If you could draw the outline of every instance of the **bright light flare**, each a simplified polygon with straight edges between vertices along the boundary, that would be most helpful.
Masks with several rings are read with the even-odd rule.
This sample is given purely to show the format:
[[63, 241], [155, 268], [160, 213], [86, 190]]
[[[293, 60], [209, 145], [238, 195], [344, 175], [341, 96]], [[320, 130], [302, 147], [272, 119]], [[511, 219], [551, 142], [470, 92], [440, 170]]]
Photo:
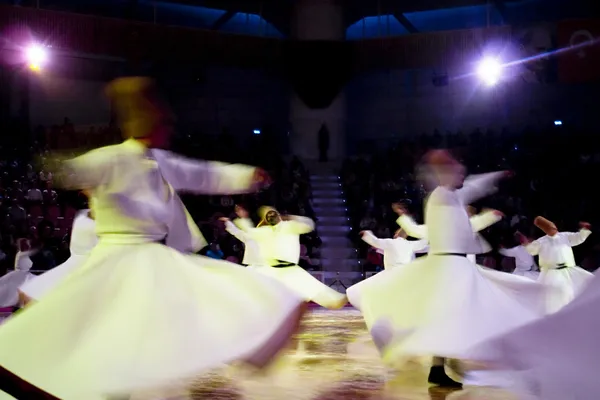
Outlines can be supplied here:
[[38, 45], [33, 45], [26, 49], [26, 56], [28, 65], [31, 70], [35, 71], [39, 71], [47, 60], [48, 56], [46, 50], [42, 47]]
[[482, 60], [478, 66], [477, 70], [477, 74], [479, 77], [486, 85], [491, 86], [495, 85], [499, 80], [501, 75], [502, 65], [495, 59], [491, 58], [487, 58]]

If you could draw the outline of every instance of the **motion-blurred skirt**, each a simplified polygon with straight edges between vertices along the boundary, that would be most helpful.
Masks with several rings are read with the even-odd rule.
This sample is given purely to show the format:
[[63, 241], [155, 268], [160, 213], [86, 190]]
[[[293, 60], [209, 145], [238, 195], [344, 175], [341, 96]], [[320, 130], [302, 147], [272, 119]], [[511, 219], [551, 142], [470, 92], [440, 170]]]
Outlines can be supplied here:
[[326, 308], [341, 308], [346, 302], [346, 296], [331, 288], [311, 275], [311, 273], [296, 265], [286, 267], [254, 266], [249, 267], [249, 268], [280, 281], [294, 291], [306, 301], [312, 301]]
[[427, 356], [431, 355], [460, 359], [464, 356], [466, 350], [475, 344], [541, 317], [544, 311], [544, 300], [545, 288], [540, 284], [529, 279], [488, 269], [471, 262], [464, 256], [428, 255], [400, 268], [386, 270], [349, 288], [348, 297], [351, 303], [361, 310], [369, 330], [385, 361], [394, 367], [406, 357]]
[[82, 265], [88, 257], [88, 255], [71, 255], [71, 257], [62, 264], [48, 271], [29, 280], [19, 288], [22, 292], [31, 299], [38, 300], [50, 290], [54, 288], [78, 267]]
[[39, 301], [8, 320], [0, 327], [0, 366], [41, 389], [63, 400], [92, 399], [99, 395], [120, 395], [138, 390], [156, 388], [175, 381], [192, 377], [204, 370], [237, 360], [263, 366], [275, 356], [295, 331], [305, 308], [303, 300], [279, 282], [237, 265], [200, 256], [184, 254], [158, 243], [118, 245], [105, 243], [101, 241], [85, 262]]

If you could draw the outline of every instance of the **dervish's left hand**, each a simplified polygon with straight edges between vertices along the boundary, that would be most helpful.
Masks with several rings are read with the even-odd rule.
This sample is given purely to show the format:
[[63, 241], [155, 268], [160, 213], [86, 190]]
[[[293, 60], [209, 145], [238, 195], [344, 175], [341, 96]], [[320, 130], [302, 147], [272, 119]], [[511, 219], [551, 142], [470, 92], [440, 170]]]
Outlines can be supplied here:
[[254, 191], [258, 191], [269, 186], [272, 182], [272, 180], [269, 175], [264, 169], [260, 168], [256, 168], [254, 175], [252, 179], [252, 184]]
[[579, 225], [580, 229], [592, 230], [591, 229], [591, 224], [587, 222], [580, 222]]

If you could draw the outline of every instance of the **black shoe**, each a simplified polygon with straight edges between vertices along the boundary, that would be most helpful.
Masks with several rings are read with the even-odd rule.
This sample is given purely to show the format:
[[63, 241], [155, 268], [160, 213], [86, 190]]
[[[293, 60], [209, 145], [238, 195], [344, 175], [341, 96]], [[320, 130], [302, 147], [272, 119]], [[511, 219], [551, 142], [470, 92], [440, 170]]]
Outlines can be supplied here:
[[453, 380], [445, 373], [444, 366], [432, 366], [428, 378], [428, 383], [438, 386], [442, 387], [451, 388], [462, 388], [462, 384]]

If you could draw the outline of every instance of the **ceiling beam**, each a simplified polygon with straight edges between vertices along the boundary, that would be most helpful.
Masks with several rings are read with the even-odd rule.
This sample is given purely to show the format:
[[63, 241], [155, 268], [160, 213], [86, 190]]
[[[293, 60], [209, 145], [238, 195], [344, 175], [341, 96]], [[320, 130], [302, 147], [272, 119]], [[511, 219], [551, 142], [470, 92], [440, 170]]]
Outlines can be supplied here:
[[236, 15], [238, 13], [235, 11], [227, 11], [222, 15], [214, 22], [210, 28], [212, 30], [220, 30], [226, 23], [230, 21], [232, 17]]
[[412, 34], [415, 33], [419, 33], [419, 30], [407, 19], [403, 13], [396, 12], [392, 14], [398, 21], [408, 32]]
[[503, 0], [492, 0], [492, 3], [494, 7], [498, 12], [500, 15], [502, 19], [504, 24], [506, 24], [510, 23], [508, 16], [507, 10]]

